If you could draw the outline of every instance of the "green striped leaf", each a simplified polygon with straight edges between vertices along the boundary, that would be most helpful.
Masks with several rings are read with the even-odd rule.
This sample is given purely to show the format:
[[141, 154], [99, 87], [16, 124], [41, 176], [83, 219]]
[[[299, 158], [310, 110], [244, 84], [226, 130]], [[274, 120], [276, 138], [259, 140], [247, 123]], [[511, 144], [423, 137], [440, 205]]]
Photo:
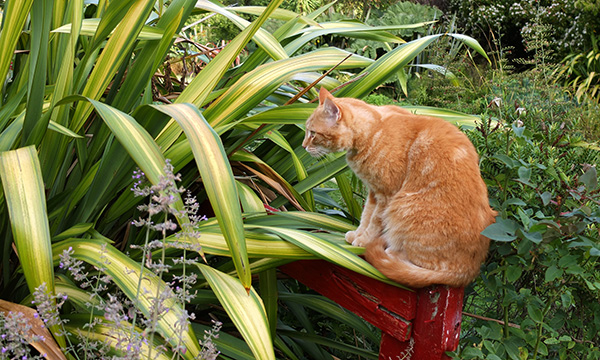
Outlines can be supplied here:
[[479, 43], [475, 40], [466, 36], [455, 34], [436, 34], [423, 37], [404, 44], [387, 53], [374, 63], [363, 70], [358, 76], [364, 75], [358, 80], [336, 93], [337, 97], [349, 97], [362, 98], [397, 72], [408, 64], [429, 45], [434, 41], [443, 36], [452, 36], [464, 42], [479, 52], [484, 52]]
[[[356, 226], [331, 216], [315, 212], [293, 211], [279, 211], [266, 214], [246, 214], [246, 224], [255, 225], [268, 225], [294, 229], [310, 228], [341, 233], [345, 233], [356, 229]], [[343, 241], [343, 236], [340, 237]]]
[[336, 22], [330, 22], [320, 23], [316, 26], [309, 27], [298, 32], [301, 36], [286, 45], [285, 49], [288, 54], [294, 54], [307, 43], [320, 36], [332, 34], [341, 35], [353, 38], [358, 38], [377, 41], [396, 43], [406, 43], [402, 39], [386, 31], [390, 30], [409, 29], [422, 27], [430, 24], [434, 22], [424, 22], [420, 23], [403, 25], [371, 26], [366, 25], [357, 21], [338, 21]]
[[243, 211], [247, 213], [260, 212], [266, 212], [264, 204], [258, 197], [254, 191], [247, 185], [239, 181], [236, 181], [238, 192], [240, 196], [240, 202], [242, 206]]
[[[313, 21], [315, 20], [292, 11], [284, 9], [276, 9], [270, 17], [276, 19], [285, 21], [289, 21], [297, 19], [300, 23], [313, 25], [317, 26], [319, 22]], [[249, 14], [258, 15], [262, 14], [266, 8], [263, 6], [237, 6], [226, 8], [230, 11]]]
[[159, 148], [148, 133], [135, 119], [113, 107], [92, 99], [87, 99], [92, 105], [113, 133], [125, 148], [152, 184], [157, 184], [160, 180], [160, 176], [164, 174], [165, 160]]
[[206, 265], [201, 264], [197, 264], [209, 284], [229, 316], [257, 359], [266, 360], [275, 359], [275, 356], [272, 343], [267, 316], [261, 299], [253, 288], [248, 288], [237, 279], [221, 272]]
[[[242, 77], [204, 111], [204, 115], [212, 126], [216, 127], [233, 121], [246, 114], [268, 96], [283, 83], [297, 73], [321, 70], [327, 70], [337, 65], [351, 53], [335, 48], [325, 48], [291, 58], [273, 62], [262, 65]], [[357, 55], [353, 55], [338, 66], [339, 70], [361, 67], [371, 64], [373, 60]]]
[[[29, 291], [33, 293], [40, 285], [45, 284], [48, 292], [54, 295], [54, 271], [52, 257], [51, 240], [47, 215], [45, 192], [41, 170], [35, 147], [30, 146], [15, 150], [0, 153], [0, 176], [10, 219], [10, 224], [17, 253]], [[58, 325], [49, 328], [55, 335], [58, 331]], [[64, 338], [58, 337], [57, 341], [64, 346]]]
[[[147, 269], [141, 270], [141, 265], [119, 250], [102, 240], [90, 239], [69, 239], [56, 244], [52, 250], [55, 262], [59, 262], [59, 256], [63, 251], [71, 249], [73, 257], [103, 270], [103, 272], [111, 277], [113, 281], [146, 317], [150, 318], [153, 306], [153, 298], [165, 291], [171, 291], [164, 282], [155, 274]], [[179, 335], [176, 327], [178, 321], [184, 317], [183, 310], [180, 303], [173, 295], [165, 298], [162, 305], [171, 310], [158, 317], [156, 325], [157, 331], [164, 339], [168, 339], [173, 346], [179, 345], [180, 340], [188, 350], [183, 356], [187, 359], [192, 359], [199, 354], [201, 350], [194, 333], [188, 323], [188, 329]], [[142, 288], [138, 294], [138, 283], [141, 276], [143, 275]]]
[[[3, 49], [0, 53], [0, 77], [2, 84], [7, 77], [8, 70], [13, 57], [16, 46], [24, 26], [25, 22], [29, 15], [30, 10], [32, 6], [33, 0], [11, 0], [5, 4], [2, 19], [2, 30], [0, 33], [0, 49]], [[2, 97], [0, 97], [0, 106], [3, 101]]]
[[[253, 258], [268, 257], [290, 259], [296, 260], [299, 259], [314, 259], [315, 256], [298, 247], [275, 236], [268, 236], [248, 233], [246, 236], [246, 243], [248, 256]], [[201, 240], [203, 251], [208, 254], [223, 256], [231, 256], [227, 242], [223, 234], [215, 229], [209, 230], [201, 230]], [[168, 238], [168, 241], [174, 243], [181, 242], [185, 243], [190, 241], [187, 239]]]
[[275, 107], [243, 119], [240, 124], [254, 124], [258, 125], [263, 124], [304, 124], [306, 120], [314, 111], [317, 106], [315, 103], [300, 103], [296, 104]]
[[[441, 118], [458, 126], [463, 126], [471, 129], [476, 127], [478, 123], [481, 123], [481, 116], [471, 115], [452, 110], [432, 107], [422, 106], [403, 106], [403, 108], [412, 112], [416, 114], [421, 115], [432, 116]], [[493, 127], [498, 121], [493, 121]]]
[[10, 218], [13, 235], [18, 254], [30, 292], [34, 291], [40, 284], [45, 283], [50, 292], [54, 292], [54, 275], [52, 263], [51, 241], [46, 210], [46, 201], [42, 176], [36, 150], [33, 145], [15, 150], [0, 153], [0, 175]]
[[[145, 25], [139, 33], [138, 36], [138, 40], [160, 40], [163, 36], [163, 30], [159, 28]], [[86, 36], [94, 36], [98, 28], [101, 19], [95, 18], [91, 18], [82, 20], [80, 34]], [[72, 24], [67, 24], [55, 29], [51, 31], [57, 33], [63, 33], [70, 34], [72, 29]], [[111, 31], [112, 34], [115, 30]]]
[[190, 144], [208, 196], [222, 231], [226, 239], [240, 279], [245, 288], [249, 289], [251, 285], [251, 275], [247, 253], [238, 194], [232, 171], [230, 166], [220, 138], [206, 121], [201, 113], [192, 104], [175, 104], [160, 106], [156, 105], [152, 107], [174, 118], [183, 130]]
[[277, 235], [286, 240], [323, 259], [361, 274], [397, 286], [402, 287], [401, 285], [389, 280], [374, 267], [361, 258], [344, 248], [307, 231], [263, 226], [261, 229]]

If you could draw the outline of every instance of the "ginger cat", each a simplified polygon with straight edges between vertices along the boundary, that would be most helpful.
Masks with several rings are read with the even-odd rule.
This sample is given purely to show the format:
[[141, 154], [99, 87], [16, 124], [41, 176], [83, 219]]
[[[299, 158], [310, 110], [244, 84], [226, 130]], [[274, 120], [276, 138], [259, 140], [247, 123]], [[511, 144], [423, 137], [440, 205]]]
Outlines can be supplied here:
[[480, 175], [476, 150], [467, 137], [453, 125], [439, 118], [416, 115], [397, 106], [373, 106], [354, 98], [336, 98], [321, 87], [318, 107], [306, 122], [306, 134], [302, 146], [313, 156], [321, 156], [330, 152], [347, 151], [346, 158], [350, 167], [367, 186], [369, 191], [359, 228], [346, 234], [346, 241], [353, 245], [366, 247], [365, 258], [391, 280], [416, 288], [437, 284], [459, 287], [467, 286], [478, 274], [480, 266], [488, 251], [489, 239], [479, 234], [493, 222], [496, 214], [489, 206], [487, 189]]

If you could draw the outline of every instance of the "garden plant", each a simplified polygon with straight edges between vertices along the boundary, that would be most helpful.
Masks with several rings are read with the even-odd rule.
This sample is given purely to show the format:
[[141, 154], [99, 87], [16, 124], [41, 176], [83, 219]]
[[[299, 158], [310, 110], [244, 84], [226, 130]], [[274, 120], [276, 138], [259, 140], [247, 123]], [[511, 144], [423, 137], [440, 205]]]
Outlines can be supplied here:
[[[462, 341], [455, 358], [514, 358], [598, 359], [600, 325], [598, 255], [599, 194], [596, 167], [599, 151], [590, 138], [598, 135], [596, 102], [571, 97], [553, 80], [534, 72], [512, 76], [498, 53], [489, 58], [478, 41], [457, 31], [447, 32], [433, 28], [438, 12], [428, 8], [435, 18], [406, 17], [415, 23], [352, 21], [331, 14], [337, 5], [317, 2], [287, 10], [276, 0], [260, 6], [227, 7], [217, 2], [188, 0], [107, 2], [10, 0], [1, 3], [0, 62], [0, 247], [0, 359], [47, 357], [62, 359], [216, 359], [290, 359], [377, 358], [378, 330], [295, 281], [279, 277], [276, 267], [295, 260], [322, 258], [378, 280], [389, 281], [358, 256], [363, 250], [344, 243], [344, 233], [357, 227], [363, 200], [360, 182], [348, 172], [343, 153], [315, 160], [302, 149], [303, 123], [316, 106], [317, 86], [325, 86], [339, 96], [363, 98], [376, 103], [399, 103], [417, 112], [443, 117], [464, 128], [480, 152], [482, 173], [489, 186], [493, 207], [501, 213], [496, 224], [485, 231], [495, 241], [480, 278], [467, 289]], [[189, 25], [209, 16], [234, 24], [238, 32], [223, 44], [206, 46]], [[361, 42], [383, 45], [361, 55], [352, 53]], [[327, 39], [347, 39], [328, 46]], [[553, 72], [544, 65], [539, 68], [548, 76]], [[419, 57], [419, 72], [411, 65]]]

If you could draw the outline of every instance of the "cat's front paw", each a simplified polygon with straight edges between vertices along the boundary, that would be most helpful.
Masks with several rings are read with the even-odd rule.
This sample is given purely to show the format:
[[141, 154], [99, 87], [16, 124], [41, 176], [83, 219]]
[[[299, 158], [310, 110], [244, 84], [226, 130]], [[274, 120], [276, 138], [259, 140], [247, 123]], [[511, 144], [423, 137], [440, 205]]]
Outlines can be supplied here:
[[357, 236], [357, 232], [355, 231], [348, 231], [345, 235], [345, 239], [349, 244], [353, 244], [354, 241]]
[[367, 237], [363, 235], [359, 235], [361, 236], [355, 236], [352, 241], [353, 242], [349, 242], [354, 246], [361, 247], [366, 247], [367, 244], [371, 242], [370, 238]]

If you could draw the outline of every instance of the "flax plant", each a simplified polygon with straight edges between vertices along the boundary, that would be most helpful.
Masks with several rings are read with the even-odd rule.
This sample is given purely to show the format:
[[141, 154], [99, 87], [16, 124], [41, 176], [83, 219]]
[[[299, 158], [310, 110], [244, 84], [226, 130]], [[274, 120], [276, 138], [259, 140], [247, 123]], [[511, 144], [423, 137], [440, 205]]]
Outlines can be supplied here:
[[[385, 282], [385, 277], [358, 256], [363, 250], [344, 243], [343, 234], [353, 228], [361, 209], [335, 217], [319, 211], [319, 204], [327, 201], [317, 187], [347, 170], [343, 153], [318, 162], [302, 150], [303, 122], [315, 108], [313, 88], [291, 104], [290, 100], [330, 70], [350, 72], [354, 80], [347, 87], [331, 73], [315, 85], [341, 89], [336, 96], [363, 97], [405, 67], [422, 51], [441, 36], [452, 36], [485, 56], [477, 41], [460, 34], [433, 35], [418, 39], [401, 39], [384, 29], [348, 22], [319, 25], [317, 19], [328, 5], [302, 16], [278, 9], [283, 0], [272, 0], [267, 7], [238, 7], [235, 11], [205, 0], [83, 2], [60, 0], [32, 5], [32, 1], [11, 0], [4, 3], [0, 41], [0, 173], [3, 191], [0, 195], [0, 245], [2, 249], [0, 288], [3, 300], [22, 303], [44, 282], [51, 298], [64, 291], [68, 297], [59, 314], [70, 322], [63, 327], [74, 346], [69, 348], [58, 327], [49, 328], [65, 353], [97, 344], [111, 354], [123, 356], [136, 345], [140, 358], [214, 358], [214, 346], [197, 342], [207, 336], [224, 356], [239, 359], [253, 358], [300, 357], [318, 344], [304, 341], [299, 330], [281, 332], [277, 327], [277, 266], [298, 259], [322, 258]], [[188, 37], [182, 28], [192, 13], [217, 13], [233, 22], [241, 31], [200, 70], [184, 81], [174, 82], [164, 64], [174, 39]], [[181, 186], [186, 187], [201, 205], [191, 213], [177, 190], [163, 206], [166, 226], [143, 231], [130, 224], [139, 215], [140, 198], [131, 193], [131, 173], [139, 167], [153, 188], [174, 173], [181, 173]], [[376, 61], [333, 47], [304, 52], [304, 45], [318, 36], [331, 34], [389, 42], [391, 51]], [[112, 279], [105, 290], [80, 289], [76, 274], [58, 265], [66, 260], [65, 251], [80, 271]], [[211, 315], [224, 325], [217, 339], [206, 325]], [[257, 45], [239, 66], [230, 66], [249, 43]], [[284, 23], [272, 34], [263, 25], [272, 16]], [[474, 122], [474, 118], [452, 112], [450, 121]], [[151, 237], [159, 237], [159, 259], [153, 258]], [[167, 289], [174, 280], [182, 283], [179, 296]], [[346, 312], [336, 317], [352, 323], [357, 319]], [[147, 270], [150, 260], [162, 269], [156, 274]], [[259, 293], [251, 277], [262, 272]], [[441, 109], [421, 109], [435, 115], [450, 115]], [[203, 314], [204, 318], [190, 321], [192, 311]], [[351, 187], [345, 187], [344, 199], [352, 199]], [[236, 14], [254, 14], [251, 23]], [[165, 265], [175, 260], [180, 262], [166, 271]], [[114, 328], [128, 329], [130, 334], [116, 333]], [[150, 205], [147, 210], [146, 222], [151, 223]], [[208, 220], [194, 223], [206, 213]], [[425, 24], [401, 24], [404, 28]], [[125, 319], [125, 308], [133, 312]], [[185, 282], [197, 278], [196, 284]]]

